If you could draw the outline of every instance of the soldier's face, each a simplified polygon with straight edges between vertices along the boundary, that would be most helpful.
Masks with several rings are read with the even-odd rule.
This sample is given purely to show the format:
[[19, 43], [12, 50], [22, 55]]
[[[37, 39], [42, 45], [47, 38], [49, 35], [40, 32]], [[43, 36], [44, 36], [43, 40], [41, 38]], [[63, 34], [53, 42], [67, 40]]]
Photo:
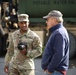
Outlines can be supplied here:
[[21, 21], [23, 22], [19, 22], [18, 24], [22, 32], [23, 31], [27, 31], [28, 30], [29, 22], [27, 21]]

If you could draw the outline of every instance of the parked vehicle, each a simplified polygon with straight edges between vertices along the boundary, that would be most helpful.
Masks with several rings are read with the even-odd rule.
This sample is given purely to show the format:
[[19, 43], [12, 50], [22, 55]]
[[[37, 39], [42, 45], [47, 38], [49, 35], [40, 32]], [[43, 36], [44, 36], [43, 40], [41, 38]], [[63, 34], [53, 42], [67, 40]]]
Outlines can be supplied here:
[[[64, 25], [67, 29], [70, 37], [70, 44], [71, 42], [70, 51], [70, 55], [69, 53], [70, 57], [70, 58], [74, 57], [74, 56], [76, 53], [76, 9], [75, 11], [76, 7], [76, 0], [14, 0], [16, 1], [15, 5], [16, 3], [16, 8], [17, 8], [19, 9], [15, 11], [18, 12], [20, 14], [21, 13], [25, 13], [29, 14], [30, 20], [30, 25], [34, 30], [34, 26], [35, 27], [40, 30], [40, 29], [41, 28], [45, 28], [45, 20], [42, 19], [42, 18], [45, 14], [46, 16], [48, 12], [52, 10], [58, 10], [62, 12], [63, 13], [64, 21]], [[44, 40], [47, 39], [46, 32], [44, 29], [44, 38], [43, 36], [44, 42], [43, 47], [44, 47], [47, 41]], [[9, 4], [11, 4], [13, 0], [9, 0]], [[9, 30], [8, 35], [10, 32]], [[38, 27], [40, 26], [40, 28]]]

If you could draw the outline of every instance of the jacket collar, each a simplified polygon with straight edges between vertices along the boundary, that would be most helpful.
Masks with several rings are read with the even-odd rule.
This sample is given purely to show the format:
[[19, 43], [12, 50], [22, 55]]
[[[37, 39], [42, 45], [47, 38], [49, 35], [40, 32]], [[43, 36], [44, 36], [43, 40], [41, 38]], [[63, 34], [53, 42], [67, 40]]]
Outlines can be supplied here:
[[49, 29], [51, 32], [52, 32], [61, 27], [62, 26], [64, 25], [61, 23], [58, 24]]

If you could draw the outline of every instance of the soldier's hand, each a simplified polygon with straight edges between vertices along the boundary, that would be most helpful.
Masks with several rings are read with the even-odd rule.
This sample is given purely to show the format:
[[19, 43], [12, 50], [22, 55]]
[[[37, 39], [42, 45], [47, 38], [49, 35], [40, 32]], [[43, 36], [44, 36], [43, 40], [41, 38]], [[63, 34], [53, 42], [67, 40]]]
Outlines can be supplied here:
[[27, 54], [27, 53], [26, 49], [22, 49], [24, 50], [20, 50], [21, 53], [25, 55]]
[[8, 66], [5, 66], [4, 68], [4, 72], [7, 73], [8, 73]]

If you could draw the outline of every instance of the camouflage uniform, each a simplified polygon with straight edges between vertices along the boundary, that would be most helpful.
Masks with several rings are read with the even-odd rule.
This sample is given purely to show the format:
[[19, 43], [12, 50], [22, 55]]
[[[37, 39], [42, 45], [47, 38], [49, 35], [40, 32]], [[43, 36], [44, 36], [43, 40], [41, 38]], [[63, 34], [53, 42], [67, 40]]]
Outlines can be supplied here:
[[[42, 52], [42, 46], [39, 36], [35, 33], [29, 29], [28, 29], [27, 33], [23, 34], [24, 35], [20, 34], [20, 30], [18, 30], [14, 32], [13, 33], [10, 38], [10, 41], [9, 46], [7, 50], [7, 53], [5, 57], [5, 65], [8, 66], [9, 66], [9, 75], [34, 75], [34, 68], [35, 70], [34, 62], [34, 58], [40, 56]], [[17, 46], [19, 42], [19, 41], [24, 42], [28, 43], [27, 44], [27, 48], [28, 52], [27, 55], [24, 55], [21, 53], [20, 52], [17, 47]]]

